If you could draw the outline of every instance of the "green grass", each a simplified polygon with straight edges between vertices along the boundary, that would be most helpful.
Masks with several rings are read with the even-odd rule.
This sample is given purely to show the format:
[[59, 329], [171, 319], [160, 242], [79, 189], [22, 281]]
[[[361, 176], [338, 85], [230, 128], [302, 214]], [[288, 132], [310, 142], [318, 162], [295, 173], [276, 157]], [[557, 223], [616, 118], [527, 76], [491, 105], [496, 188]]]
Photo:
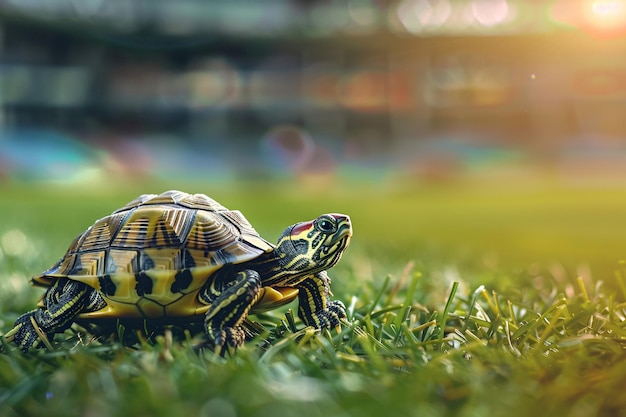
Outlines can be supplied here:
[[626, 194], [622, 190], [569, 188], [556, 184], [480, 187], [474, 184], [439, 187], [332, 186], [295, 193], [292, 184], [275, 185], [270, 189], [254, 184], [233, 187], [171, 184], [129, 184], [120, 189], [77, 186], [1, 186], [0, 213], [0, 329], [7, 331], [18, 314], [32, 308], [40, 292], [25, 285], [30, 276], [50, 266], [63, 253], [75, 234], [141, 192], [158, 192], [171, 187], [211, 194], [228, 207], [241, 209], [262, 234], [273, 241], [287, 224], [329, 211], [347, 212], [353, 219], [355, 232], [352, 245], [342, 260], [331, 272], [334, 295], [348, 305], [349, 323], [340, 332], [311, 333], [292, 313], [293, 305], [254, 318], [263, 332], [226, 360], [207, 352], [194, 352], [192, 338], [126, 347], [114, 342], [93, 340], [78, 327], [54, 339], [54, 350], [23, 355], [8, 345], [0, 356], [0, 416], [44, 415], [48, 416], [111, 415], [156, 416], [186, 415], [215, 416], [526, 416], [531, 415], [626, 416], [626, 399], [622, 394], [626, 376], [626, 265], [619, 263], [625, 254]]

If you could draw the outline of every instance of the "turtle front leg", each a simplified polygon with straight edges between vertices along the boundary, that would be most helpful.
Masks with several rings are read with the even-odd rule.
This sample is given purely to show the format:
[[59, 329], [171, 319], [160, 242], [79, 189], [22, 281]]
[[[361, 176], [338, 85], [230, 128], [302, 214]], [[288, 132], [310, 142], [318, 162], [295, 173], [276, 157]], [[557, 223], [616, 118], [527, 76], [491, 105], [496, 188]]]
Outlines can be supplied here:
[[312, 275], [300, 282], [296, 287], [299, 291], [298, 297], [299, 301], [298, 315], [305, 324], [319, 329], [328, 328], [339, 328], [341, 321], [347, 317], [345, 305], [340, 300], [328, 300], [332, 294], [330, 290], [330, 279], [325, 271]]
[[56, 281], [54, 286], [50, 287], [44, 297], [42, 307], [24, 314], [17, 319], [12, 330], [5, 335], [8, 342], [13, 341], [24, 352], [42, 345], [49, 345], [48, 341], [54, 334], [62, 332], [71, 325], [75, 316], [84, 309], [88, 300], [89, 287], [81, 283], [64, 279]]
[[219, 276], [207, 283], [200, 295], [202, 302], [211, 305], [205, 316], [204, 322], [209, 344], [213, 345], [216, 353], [221, 355], [225, 354], [224, 347], [232, 348], [232, 352], [245, 342], [245, 334], [242, 324], [247, 317], [251, 307], [257, 300], [261, 291], [261, 280], [259, 274], [252, 270], [245, 270], [237, 273], [235, 278], [225, 276], [223, 280]]

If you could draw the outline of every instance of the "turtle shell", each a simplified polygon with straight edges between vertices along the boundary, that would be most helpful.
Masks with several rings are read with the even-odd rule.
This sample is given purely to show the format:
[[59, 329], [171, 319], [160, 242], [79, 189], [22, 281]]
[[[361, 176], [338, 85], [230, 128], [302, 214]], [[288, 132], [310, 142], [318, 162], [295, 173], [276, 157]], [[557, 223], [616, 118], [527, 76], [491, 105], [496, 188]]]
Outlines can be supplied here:
[[[230, 210], [203, 194], [194, 195], [172, 190], [159, 195], [151, 194], [142, 195], [108, 216], [97, 221], [73, 241], [64, 257], [51, 268], [31, 280], [35, 285], [50, 286], [56, 279], [65, 278], [84, 283], [100, 292], [108, 305], [101, 310], [79, 314], [79, 318], [136, 317], [142, 318], [181, 317], [204, 314], [209, 308], [198, 300], [198, 292], [217, 271], [225, 266], [245, 263], [273, 250], [274, 246], [262, 238], [239, 211]], [[254, 310], [266, 310], [290, 301], [296, 297], [297, 289], [265, 287]]]

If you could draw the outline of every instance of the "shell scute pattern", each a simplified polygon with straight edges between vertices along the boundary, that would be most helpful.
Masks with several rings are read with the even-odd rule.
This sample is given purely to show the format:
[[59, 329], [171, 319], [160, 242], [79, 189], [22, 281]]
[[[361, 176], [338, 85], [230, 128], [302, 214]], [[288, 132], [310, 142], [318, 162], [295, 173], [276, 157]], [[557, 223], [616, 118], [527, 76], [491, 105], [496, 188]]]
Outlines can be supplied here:
[[248, 261], [273, 250], [273, 246], [262, 238], [239, 211], [230, 211], [210, 198], [200, 194], [192, 195], [172, 190], [160, 195], [144, 194], [109, 216], [99, 220], [75, 240], [64, 257], [49, 270], [32, 278], [35, 284], [49, 286], [56, 279], [64, 277], [87, 284], [100, 292], [108, 304], [106, 308], [95, 312], [82, 313], [80, 317], [154, 317], [202, 314], [207, 308], [197, 302], [197, 293], [214, 272], [226, 265]]
[[198, 212], [195, 223], [186, 238], [186, 247], [190, 249], [201, 249], [207, 251], [212, 251], [224, 248], [234, 243], [240, 234], [236, 229], [223, 221], [219, 217], [212, 213], [208, 212]]
[[104, 263], [105, 261], [105, 250], [100, 251], [92, 251], [83, 253], [78, 256], [73, 256], [74, 264], [68, 275], [100, 275], [104, 273], [105, 267]]
[[86, 250], [95, 250], [107, 248], [110, 245], [112, 234], [116, 232], [111, 230], [111, 224], [110, 219], [105, 218], [98, 221], [84, 233], [78, 247], [77, 247], [70, 251], [75, 253], [79, 250], [85, 251]]
[[125, 272], [129, 273], [133, 271], [139, 270], [138, 265], [139, 252], [134, 250], [114, 249], [109, 249], [106, 264], [106, 268], [103, 274], [112, 274]]
[[181, 246], [183, 242], [185, 229], [189, 227], [188, 225], [193, 222], [193, 213], [189, 213], [189, 210], [184, 210], [159, 206], [148, 206], [138, 208], [131, 212], [117, 234], [110, 242], [111, 247], [129, 248], [138, 249], [158, 247], [176, 247]]
[[121, 212], [138, 207], [138, 206], [148, 204], [171, 204], [193, 209], [197, 209], [206, 210], [214, 212], [223, 211], [228, 211], [228, 209], [216, 201], [205, 195], [201, 194], [190, 194], [174, 190], [170, 190], [159, 195], [153, 194], [143, 194], [133, 200], [123, 207], [114, 212], [115, 213]]
[[207, 210], [213, 212], [229, 212], [229, 210], [221, 204], [205, 195], [201, 194], [196, 194], [192, 195], [183, 193], [184, 195], [177, 202], [179, 205], [193, 209]]
[[222, 215], [230, 221], [232, 225], [238, 229], [240, 234], [243, 236], [247, 244], [252, 245], [261, 250], [267, 253], [273, 251], [273, 246], [269, 244], [266, 240], [261, 237], [240, 211], [236, 210], [223, 212]]
[[257, 232], [240, 211], [236, 210], [231, 211], [227, 211], [222, 214], [227, 220], [243, 234], [253, 235], [257, 235]]

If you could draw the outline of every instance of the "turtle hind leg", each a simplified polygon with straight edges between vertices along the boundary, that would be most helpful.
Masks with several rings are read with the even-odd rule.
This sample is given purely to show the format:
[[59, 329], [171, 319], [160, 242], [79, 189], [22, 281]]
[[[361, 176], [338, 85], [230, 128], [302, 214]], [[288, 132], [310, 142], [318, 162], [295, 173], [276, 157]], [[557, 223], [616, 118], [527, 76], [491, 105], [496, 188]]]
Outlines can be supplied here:
[[[259, 297], [261, 290], [261, 282], [259, 274], [255, 271], [245, 270], [237, 273], [236, 277], [218, 277], [206, 286], [200, 297], [202, 301], [211, 305], [206, 314], [204, 322], [209, 344], [213, 346], [216, 353], [222, 355], [226, 353], [225, 347], [231, 352], [243, 344], [245, 340], [245, 332], [242, 325], [247, 317], [250, 310]], [[225, 282], [224, 286], [220, 285], [220, 281]]]
[[50, 347], [49, 339], [57, 333], [63, 332], [71, 325], [75, 316], [84, 309], [89, 299], [90, 288], [84, 284], [66, 279], [61, 279], [48, 289], [43, 300], [44, 306], [20, 316], [13, 327], [5, 336], [8, 341], [13, 341], [21, 350], [26, 351], [43, 345]]

